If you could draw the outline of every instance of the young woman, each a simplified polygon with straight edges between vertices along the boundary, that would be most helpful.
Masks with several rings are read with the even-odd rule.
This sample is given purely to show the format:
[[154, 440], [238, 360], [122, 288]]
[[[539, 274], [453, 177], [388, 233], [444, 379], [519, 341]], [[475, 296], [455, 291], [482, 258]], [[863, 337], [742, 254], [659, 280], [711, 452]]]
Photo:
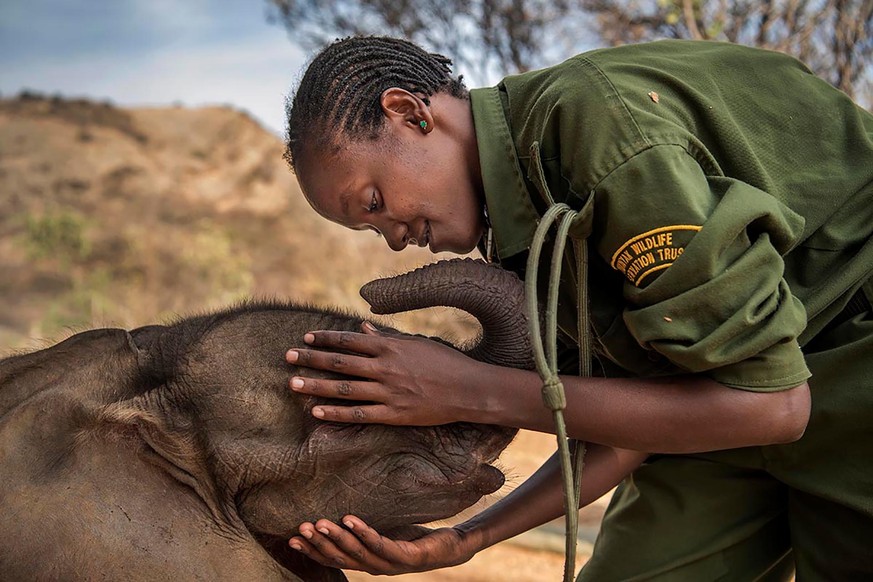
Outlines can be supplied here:
[[[566, 370], [568, 434], [590, 444], [583, 480], [583, 505], [623, 481], [612, 501], [582, 580], [673, 579], [684, 580], [784, 578], [796, 568], [800, 580], [849, 579], [873, 575], [873, 422], [873, 283], [873, 117], [789, 56], [729, 44], [668, 41], [587, 52], [548, 69], [508, 77], [494, 87], [469, 91], [450, 74], [450, 61], [400, 39], [348, 38], [325, 48], [309, 66], [289, 107], [288, 158], [310, 203], [323, 217], [353, 229], [378, 231], [395, 252], [411, 244], [463, 254], [476, 248], [520, 275], [537, 221], [553, 200], [584, 210], [590, 225], [588, 294], [599, 378], [581, 378]], [[290, 349], [289, 361], [362, 378], [352, 383], [292, 377], [293, 391], [373, 403], [315, 407], [314, 416], [329, 421], [421, 425], [471, 421], [553, 432], [551, 413], [541, 404], [538, 374], [482, 364], [426, 339], [387, 337], [366, 324], [361, 335], [314, 331], [305, 340], [320, 350]], [[477, 551], [562, 514], [559, 470], [554, 458], [506, 498], [461, 526], [437, 530], [411, 543], [384, 538], [353, 515], [344, 518], [345, 529], [327, 520], [304, 524], [289, 545], [326, 565], [393, 574], [462, 563]], [[576, 280], [566, 268], [558, 308], [561, 345], [576, 343]]]

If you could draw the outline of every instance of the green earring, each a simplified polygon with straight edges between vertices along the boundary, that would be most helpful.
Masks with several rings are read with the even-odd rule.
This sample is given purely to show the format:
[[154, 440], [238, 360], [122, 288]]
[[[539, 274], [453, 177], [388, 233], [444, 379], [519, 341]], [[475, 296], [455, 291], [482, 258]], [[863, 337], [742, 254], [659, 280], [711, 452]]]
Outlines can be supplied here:
[[424, 130], [428, 129], [427, 128], [427, 123], [425, 120], [421, 120], [419, 123], [420, 127]]

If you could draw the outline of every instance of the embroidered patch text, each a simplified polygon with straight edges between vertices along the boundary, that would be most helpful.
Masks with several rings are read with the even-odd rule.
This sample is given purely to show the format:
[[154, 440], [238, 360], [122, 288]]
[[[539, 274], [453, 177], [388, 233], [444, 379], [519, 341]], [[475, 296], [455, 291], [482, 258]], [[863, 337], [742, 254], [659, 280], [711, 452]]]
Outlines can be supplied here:
[[624, 243], [613, 255], [610, 263], [612, 268], [624, 274], [631, 283], [639, 287], [645, 278], [652, 274], [668, 268], [684, 251], [693, 234], [700, 230], [701, 226], [691, 225], [672, 225], [654, 229], [633, 237]]

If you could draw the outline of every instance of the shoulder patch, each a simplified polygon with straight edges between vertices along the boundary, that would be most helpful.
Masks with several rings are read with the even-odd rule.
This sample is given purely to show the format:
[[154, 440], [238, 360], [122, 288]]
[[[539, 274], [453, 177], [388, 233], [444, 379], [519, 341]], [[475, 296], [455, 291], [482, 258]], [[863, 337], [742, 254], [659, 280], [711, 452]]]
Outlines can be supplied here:
[[612, 268], [624, 274], [631, 283], [639, 287], [645, 278], [654, 273], [668, 268], [684, 251], [685, 247], [693, 236], [702, 227], [694, 225], [672, 225], [657, 228], [633, 237], [620, 246], [611, 259], [610, 264]]

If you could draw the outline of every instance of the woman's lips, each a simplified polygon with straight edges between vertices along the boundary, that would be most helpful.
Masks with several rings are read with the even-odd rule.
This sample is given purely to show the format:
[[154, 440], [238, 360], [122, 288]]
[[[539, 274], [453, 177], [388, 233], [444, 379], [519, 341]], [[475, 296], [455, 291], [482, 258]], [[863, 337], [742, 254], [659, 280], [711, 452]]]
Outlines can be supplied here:
[[422, 246], [430, 248], [432, 241], [432, 236], [431, 229], [429, 221], [425, 220], [425, 230], [423, 234], [423, 238], [424, 240]]

